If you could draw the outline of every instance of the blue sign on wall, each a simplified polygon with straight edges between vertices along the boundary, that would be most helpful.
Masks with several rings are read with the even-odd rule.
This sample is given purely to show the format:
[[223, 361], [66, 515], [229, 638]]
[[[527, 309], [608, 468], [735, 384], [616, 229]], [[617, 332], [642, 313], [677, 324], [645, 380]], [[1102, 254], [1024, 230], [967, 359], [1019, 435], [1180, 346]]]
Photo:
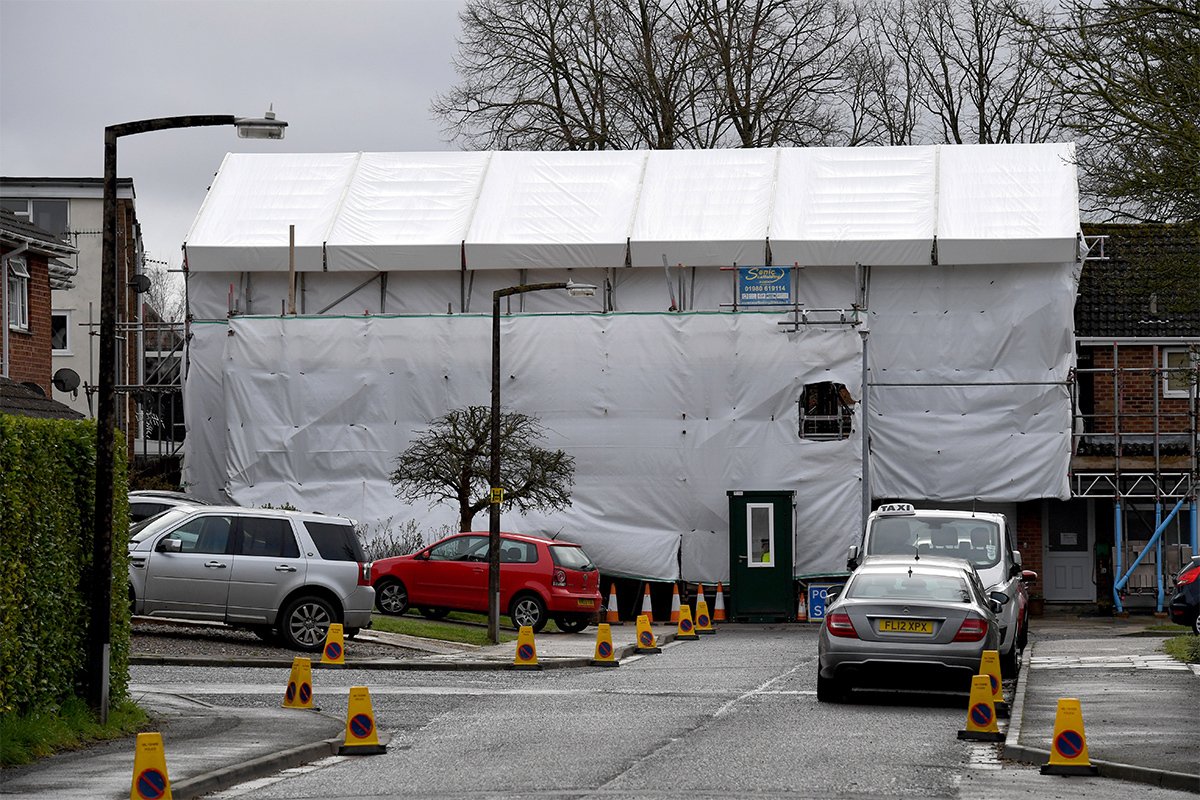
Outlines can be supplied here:
[[791, 294], [792, 272], [789, 268], [768, 267], [767, 266], [738, 268], [737, 273], [738, 286], [737, 301], [738, 305], [773, 305], [788, 304], [792, 303]]

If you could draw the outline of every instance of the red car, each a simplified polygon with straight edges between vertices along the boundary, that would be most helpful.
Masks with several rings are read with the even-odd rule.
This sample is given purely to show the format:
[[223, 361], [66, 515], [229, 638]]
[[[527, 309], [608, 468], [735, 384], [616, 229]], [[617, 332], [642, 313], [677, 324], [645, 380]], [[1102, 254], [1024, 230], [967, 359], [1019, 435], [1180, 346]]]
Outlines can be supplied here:
[[[507, 610], [515, 627], [528, 626], [539, 632], [551, 617], [562, 632], [579, 632], [594, 620], [600, 606], [599, 571], [581, 547], [569, 542], [503, 532], [500, 551], [500, 607]], [[439, 619], [452, 610], [488, 612], [489, 534], [469, 531], [449, 536], [413, 554], [374, 561], [372, 572], [378, 610], [388, 615], [402, 615], [413, 605], [427, 618]]]

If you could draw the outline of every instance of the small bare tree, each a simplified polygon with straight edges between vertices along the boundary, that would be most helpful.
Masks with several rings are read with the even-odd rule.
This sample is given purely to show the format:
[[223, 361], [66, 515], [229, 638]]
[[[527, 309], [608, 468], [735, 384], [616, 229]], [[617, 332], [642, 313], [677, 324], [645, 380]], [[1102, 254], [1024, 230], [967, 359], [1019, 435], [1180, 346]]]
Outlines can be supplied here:
[[[399, 455], [390, 478], [400, 499], [411, 501], [425, 499], [432, 504], [450, 500], [458, 505], [461, 531], [471, 531], [473, 517], [489, 505], [491, 409], [483, 405], [453, 410], [438, 418]], [[523, 511], [561, 509], [570, 506], [570, 488], [573, 484], [574, 458], [560, 450], [546, 450], [536, 443], [545, 438], [544, 429], [535, 418], [515, 412], [502, 412], [500, 421], [501, 485], [505, 488], [504, 507]]]

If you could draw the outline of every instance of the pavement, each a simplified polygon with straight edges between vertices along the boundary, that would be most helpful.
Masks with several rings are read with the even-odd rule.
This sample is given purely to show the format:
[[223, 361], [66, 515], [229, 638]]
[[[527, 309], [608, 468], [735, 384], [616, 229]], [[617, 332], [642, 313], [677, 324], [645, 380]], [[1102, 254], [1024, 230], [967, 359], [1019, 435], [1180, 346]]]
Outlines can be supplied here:
[[[1149, 616], [1124, 619], [1052, 615], [1036, 620], [1010, 704], [1012, 708], [1002, 755], [1007, 759], [1039, 765], [1048, 761], [1058, 698], [1080, 698], [1090, 759], [1102, 776], [1200, 793], [1200, 727], [1195, 720], [1200, 701], [1200, 665], [1183, 665], [1160, 652], [1165, 635], [1147, 629], [1162, 621]], [[177, 800], [195, 798], [336, 754], [344, 739], [345, 719], [324, 712], [269, 708], [228, 708], [180, 695], [152, 692], [133, 698], [154, 717], [165, 744], [172, 795]], [[63, 800], [129, 797], [135, 749], [131, 738], [44, 758], [33, 764], [4, 770], [0, 777], [0, 797], [54, 797]], [[347, 644], [347, 666], [375, 669], [438, 670], [500, 670], [513, 665], [516, 643], [481, 648], [364, 630], [359, 638], [423, 653], [402, 659], [354, 660], [352, 642]], [[537, 661], [545, 669], [588, 667], [595, 647], [595, 637], [588, 632], [574, 635], [548, 635], [537, 638]], [[290, 659], [134, 657], [133, 663], [291, 667]], [[614, 628], [614, 656], [619, 660], [633, 654], [636, 645], [618, 642], [632, 639], [633, 625]], [[675, 639], [675, 629], [656, 625], [655, 632], [660, 645]]]

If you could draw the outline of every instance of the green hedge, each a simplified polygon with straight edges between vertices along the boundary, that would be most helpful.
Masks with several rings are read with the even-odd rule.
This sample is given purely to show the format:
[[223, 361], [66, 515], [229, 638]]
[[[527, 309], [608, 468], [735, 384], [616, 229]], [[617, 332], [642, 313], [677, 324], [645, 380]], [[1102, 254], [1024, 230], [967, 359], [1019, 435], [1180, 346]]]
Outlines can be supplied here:
[[[0, 414], [0, 671], [0, 713], [6, 714], [53, 708], [79, 693], [86, 663], [86, 635], [90, 609], [87, 588], [92, 554], [96, 443], [96, 427], [93, 421], [51, 420]], [[130, 629], [128, 602], [126, 537], [122, 534], [128, 527], [125, 457], [118, 446], [114, 472], [114, 521], [110, 698], [114, 701], [127, 696]]]

